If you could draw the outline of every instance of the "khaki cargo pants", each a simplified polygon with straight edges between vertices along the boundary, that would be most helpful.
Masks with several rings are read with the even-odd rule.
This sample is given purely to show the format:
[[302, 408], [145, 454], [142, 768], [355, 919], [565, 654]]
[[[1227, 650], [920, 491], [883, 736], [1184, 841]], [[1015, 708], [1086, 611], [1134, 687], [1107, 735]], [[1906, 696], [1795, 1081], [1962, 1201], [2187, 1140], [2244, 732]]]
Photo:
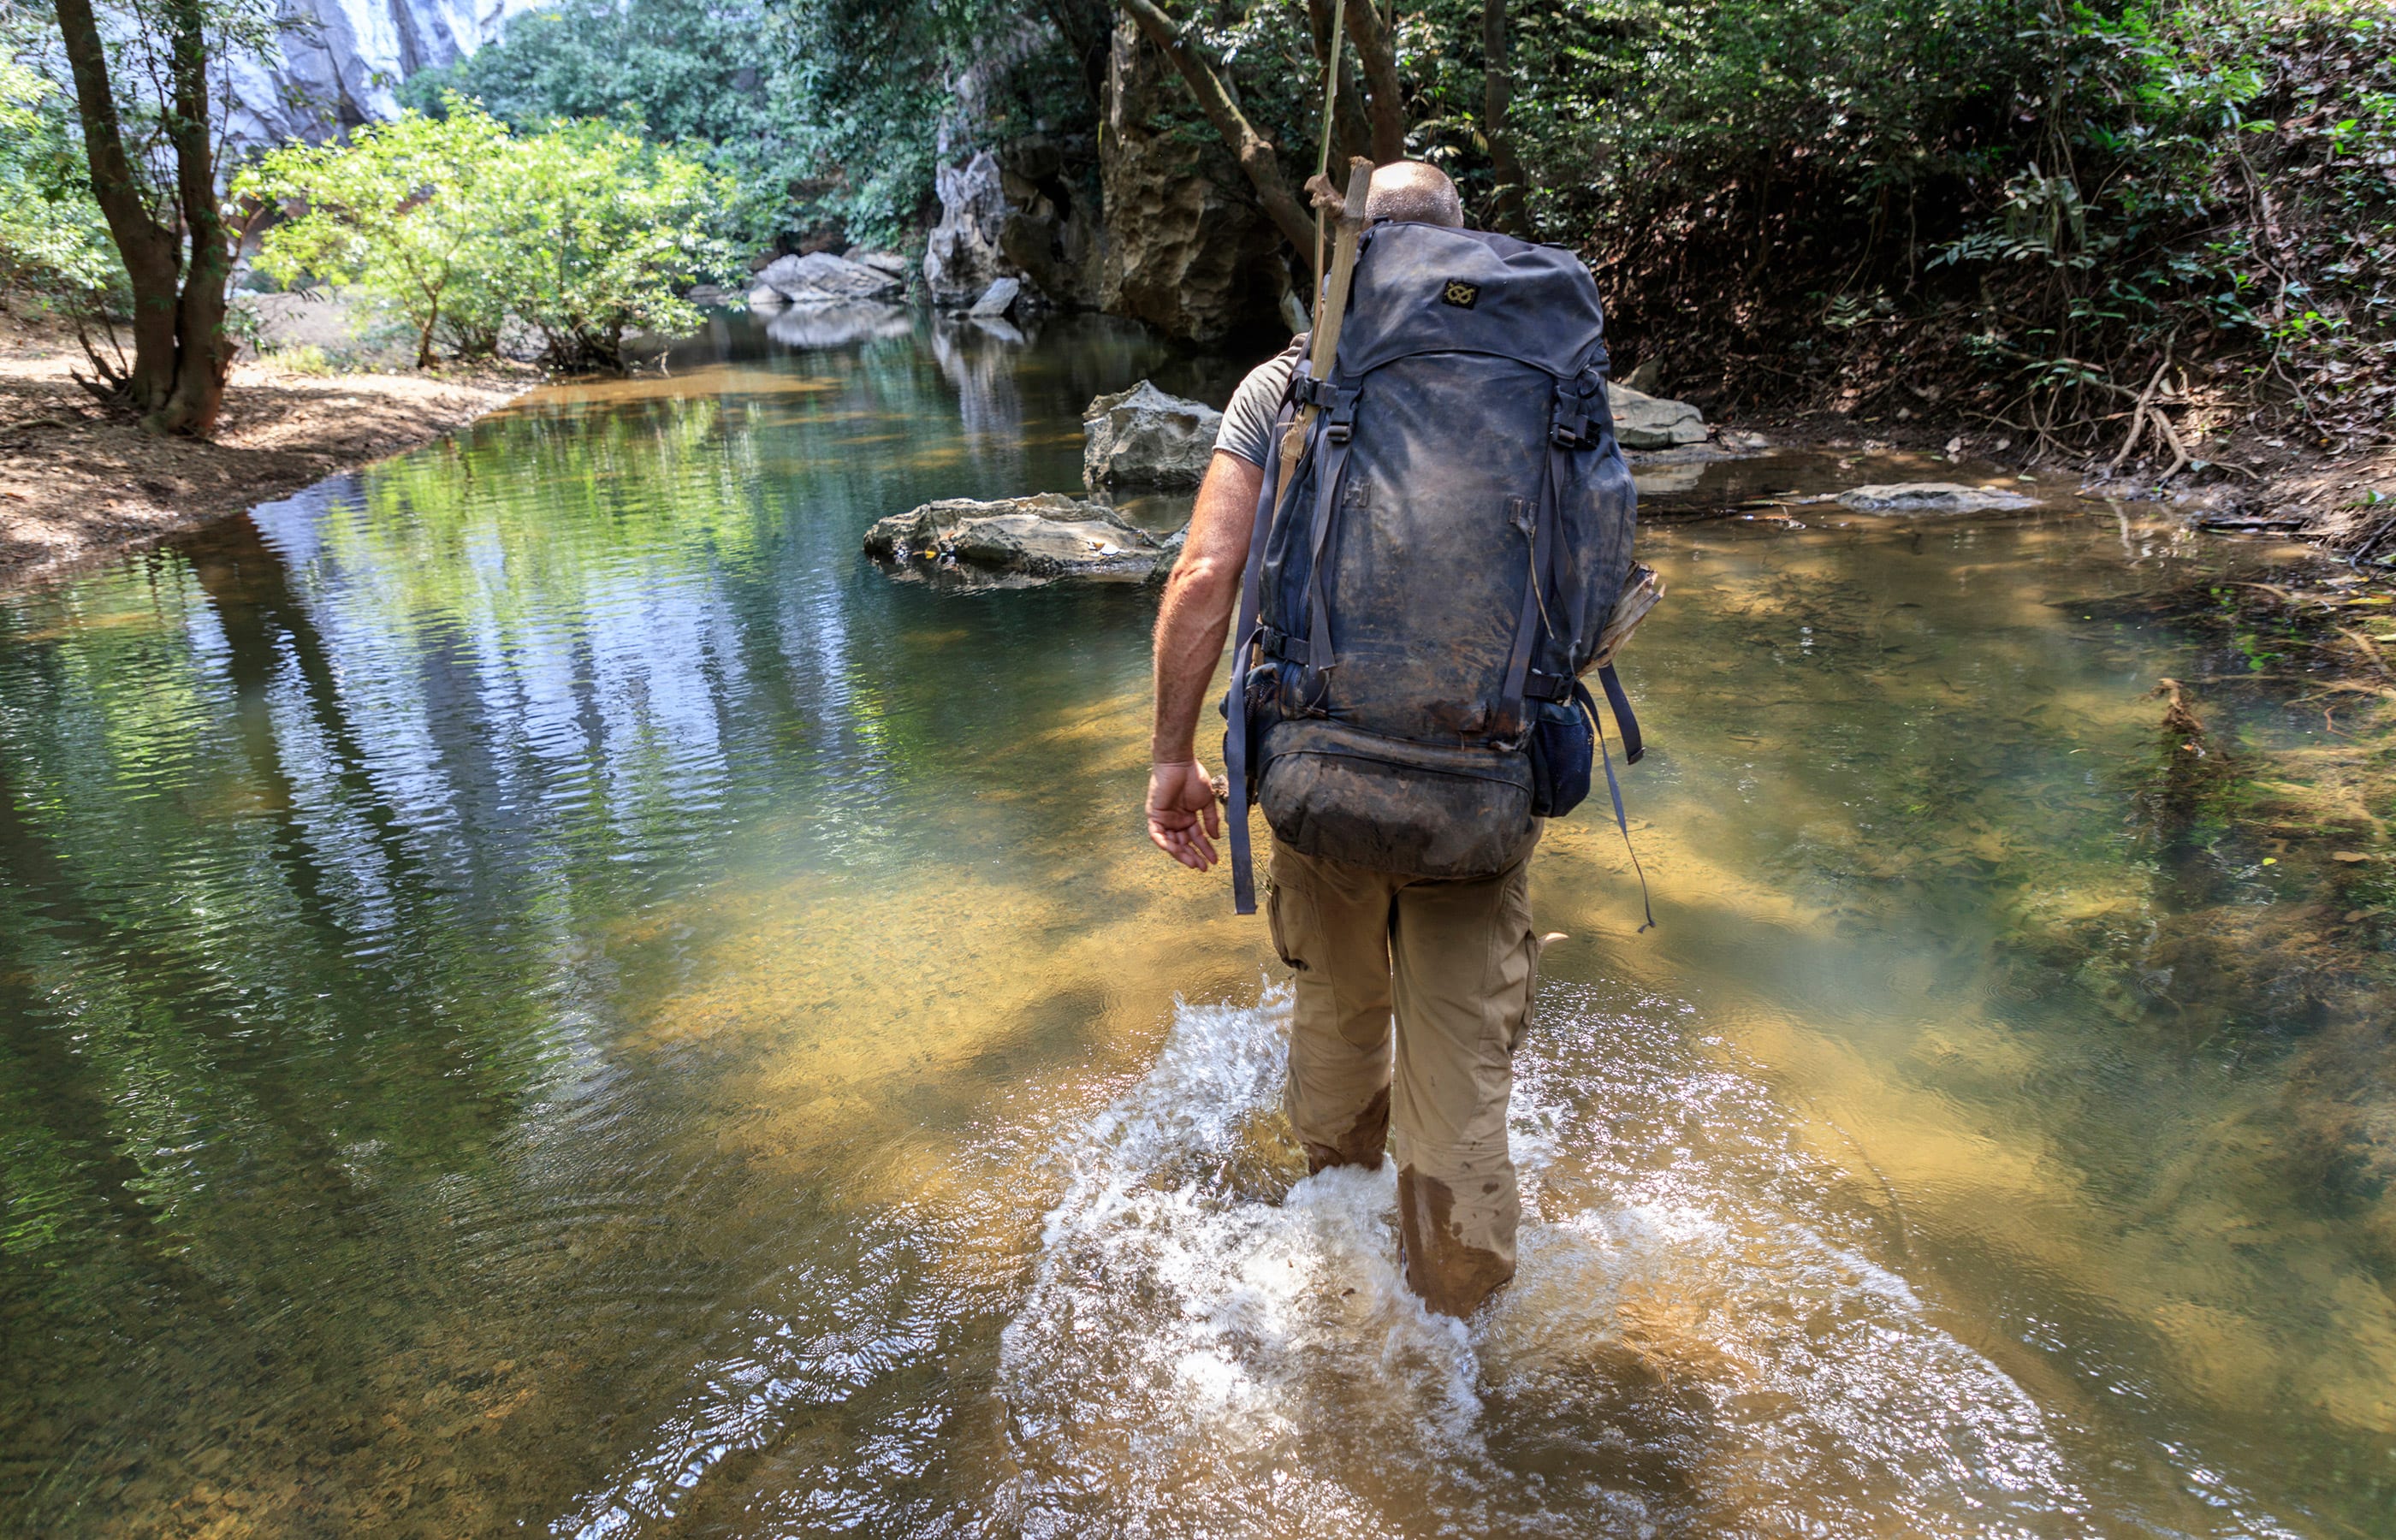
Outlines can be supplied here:
[[1513, 1275], [1520, 1208], [1506, 1130], [1514, 1055], [1524, 1039], [1533, 1000], [1538, 951], [1526, 896], [1526, 858], [1494, 878], [1462, 880], [1408, 878], [1304, 855], [1277, 843], [1271, 860], [1269, 912], [1276, 950], [1297, 976], [1285, 1107], [1313, 1172], [1337, 1163], [1378, 1168], [1387, 1136], [1394, 1130], [1402, 1247], [1406, 1281], [1431, 1308], [1461, 1318]]

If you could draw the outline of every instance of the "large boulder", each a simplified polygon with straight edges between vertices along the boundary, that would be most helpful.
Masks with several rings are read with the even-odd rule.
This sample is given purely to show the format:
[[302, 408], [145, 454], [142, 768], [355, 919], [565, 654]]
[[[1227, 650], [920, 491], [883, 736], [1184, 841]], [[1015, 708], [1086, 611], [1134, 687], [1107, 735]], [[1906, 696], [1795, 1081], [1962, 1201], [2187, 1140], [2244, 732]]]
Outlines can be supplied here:
[[752, 305], [765, 302], [765, 293], [779, 295], [784, 301], [796, 305], [821, 305], [895, 299], [904, 292], [903, 279], [877, 268], [851, 261], [826, 251], [779, 258], [756, 273], [750, 298]]
[[1055, 494], [1000, 500], [944, 499], [875, 522], [864, 538], [866, 554], [916, 575], [934, 572], [996, 586], [1027, 586], [1072, 578], [1138, 582], [1153, 575], [1161, 562], [1170, 562], [1174, 546], [1134, 526], [1109, 508]]
[[934, 302], [953, 308], [972, 305], [1000, 280], [1017, 279], [1025, 285], [1027, 299], [1062, 309], [1090, 308], [1098, 299], [1098, 259], [1100, 239], [1091, 197], [1076, 189], [1076, 177], [1062, 146], [1044, 136], [1032, 136], [976, 153], [960, 166], [938, 167], [934, 183], [942, 215], [927, 239], [922, 272]]
[[995, 153], [983, 150], [961, 166], [936, 168], [935, 188], [942, 217], [928, 236], [922, 266], [924, 280], [935, 303], [960, 307], [974, 302], [997, 278], [1017, 272], [999, 248], [999, 232], [1009, 210]]
[[845, 260], [874, 269], [899, 280], [903, 283], [912, 266], [904, 256], [896, 252], [871, 249], [861, 246], [852, 246], [842, 254]]
[[1099, 153], [1106, 239], [1100, 257], [1102, 309], [1149, 323], [1174, 339], [1205, 342], [1246, 329], [1284, 327], [1282, 299], [1292, 287], [1280, 236], [1258, 205], [1243, 172], [1213, 136], [1189, 132], [1187, 91], [1175, 71], [1127, 19], [1121, 19], [1114, 33]]
[[1623, 384], [1609, 382], [1607, 392], [1619, 444], [1628, 449], [1666, 449], [1704, 442], [1708, 435], [1700, 411], [1691, 404], [1646, 395]]
[[2017, 510], [2034, 506], [2036, 499], [2009, 489], [1949, 483], [1912, 483], [1867, 485], [1837, 494], [1834, 500], [1848, 508], [1869, 511], [1906, 511], [1952, 513], [1997, 510]]
[[1203, 403], [1174, 397], [1144, 379], [1125, 392], [1096, 397], [1085, 410], [1085, 483], [1090, 489], [1131, 485], [1174, 486], [1197, 485], [1205, 474], [1222, 416]]

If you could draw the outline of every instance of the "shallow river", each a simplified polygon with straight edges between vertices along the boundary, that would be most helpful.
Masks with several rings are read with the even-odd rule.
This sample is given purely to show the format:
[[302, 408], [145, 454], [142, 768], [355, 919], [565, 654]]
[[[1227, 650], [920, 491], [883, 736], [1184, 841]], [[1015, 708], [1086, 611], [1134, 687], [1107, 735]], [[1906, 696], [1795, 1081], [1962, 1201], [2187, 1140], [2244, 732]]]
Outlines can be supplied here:
[[[1136, 586], [965, 594], [890, 580], [858, 555], [867, 523], [933, 497], [1078, 488], [1081, 403], [1142, 377], [1220, 402], [1233, 375], [1090, 322], [1019, 336], [902, 316], [871, 338], [767, 338], [739, 317], [678, 351], [670, 378], [542, 392], [461, 436], [56, 588], [0, 598], [0, 1526], [8, 1534], [1351, 1534], [2338, 1536], [2396, 1534], [2396, 1308], [2349, 1213], [2275, 1174], [2286, 1045], [2319, 1022], [2200, 1031], [2092, 960], [2090, 937], [2167, 923], [2177, 889], [2143, 815], [2166, 674], [2206, 671], [2190, 637], [2103, 602], [2210, 573], [2235, 558], [2140, 511], [2052, 497], [2037, 512], [1914, 521], [1796, 508], [1797, 522], [1653, 521], [1641, 542], [1673, 591], [1626, 663], [1655, 750], [1625, 782], [1660, 925], [1644, 936], [1620, 837], [1590, 808], [1551, 829], [1533, 872], [1546, 974], [1513, 1120], [1527, 1212], [1520, 1280], [1468, 1331], [1423, 1316], [1396, 1284], [1391, 1175], [1303, 1175], [1274, 1109], [1287, 998], [1260, 925], [1147, 847], [1139, 825], [1151, 594]], [[1684, 505], [1954, 469], [1782, 457], [1713, 468]], [[2319, 712], [2251, 708], [2236, 725], [2253, 742], [2302, 745]]]

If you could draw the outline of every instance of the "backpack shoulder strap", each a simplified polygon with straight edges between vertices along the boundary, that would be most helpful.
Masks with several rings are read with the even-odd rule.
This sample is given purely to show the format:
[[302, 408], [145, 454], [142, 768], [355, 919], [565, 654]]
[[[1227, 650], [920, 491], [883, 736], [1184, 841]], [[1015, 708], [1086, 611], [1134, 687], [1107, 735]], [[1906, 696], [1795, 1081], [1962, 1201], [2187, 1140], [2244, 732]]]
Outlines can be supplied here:
[[1231, 857], [1235, 913], [1247, 916], [1257, 911], [1248, 813], [1251, 730], [1247, 679], [1253, 661], [1260, 608], [1264, 554], [1277, 508], [1282, 438], [1294, 411], [1292, 393], [1286, 392], [1270, 440], [1243, 576], [1242, 595], [1234, 625], [1232, 670], [1226, 699], [1225, 775], [1227, 785], [1227, 840]]

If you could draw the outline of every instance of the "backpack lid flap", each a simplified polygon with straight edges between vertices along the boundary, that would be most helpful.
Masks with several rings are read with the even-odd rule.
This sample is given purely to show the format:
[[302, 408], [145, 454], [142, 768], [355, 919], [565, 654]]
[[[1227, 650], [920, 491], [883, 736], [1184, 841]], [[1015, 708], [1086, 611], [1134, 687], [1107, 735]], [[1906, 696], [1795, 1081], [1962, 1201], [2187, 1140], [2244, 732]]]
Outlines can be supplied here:
[[1603, 318], [1593, 277], [1579, 259], [1564, 248], [1528, 243], [1503, 234], [1413, 222], [1375, 224], [1357, 263], [1348, 315], [1339, 343], [1336, 374], [1351, 379], [1411, 353], [1470, 351], [1510, 357], [1566, 379], [1604, 361]]

